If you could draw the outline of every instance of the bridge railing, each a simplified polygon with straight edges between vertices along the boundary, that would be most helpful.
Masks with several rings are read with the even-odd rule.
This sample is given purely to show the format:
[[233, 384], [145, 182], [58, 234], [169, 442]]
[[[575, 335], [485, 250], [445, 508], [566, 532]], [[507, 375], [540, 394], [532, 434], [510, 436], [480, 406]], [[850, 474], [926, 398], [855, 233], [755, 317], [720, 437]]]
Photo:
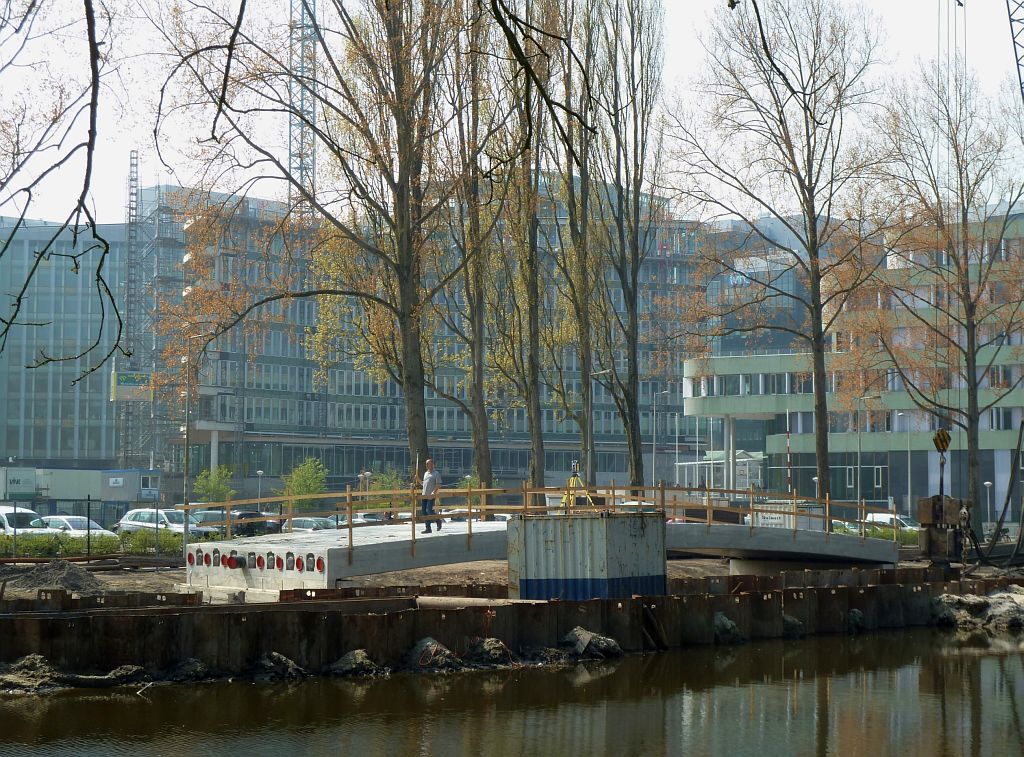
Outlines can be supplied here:
[[[768, 527], [841, 534], [900, 541], [900, 531], [868, 520], [871, 513], [890, 513], [888, 509], [861, 502], [836, 501], [754, 489], [665, 486], [617, 486], [614, 482], [607, 486], [585, 488], [541, 487], [439, 489], [434, 499], [434, 515], [422, 515], [420, 491], [411, 489], [361, 491], [352, 489], [315, 495], [273, 496], [177, 506], [180, 511], [220, 510], [224, 518], [208, 520], [202, 524], [220, 528], [226, 538], [267, 530], [288, 532], [307, 529], [311, 519], [320, 519], [319, 527], [346, 530], [349, 548], [354, 547], [354, 532], [361, 528], [384, 525], [409, 528], [414, 549], [419, 524], [441, 518], [467, 523], [467, 545], [471, 547], [474, 523], [510, 518], [514, 514], [562, 513], [571, 516], [601, 511], [620, 512], [663, 511], [669, 524], [730, 524], [754, 527]], [[261, 512], [260, 516], [236, 517], [239, 512]]]

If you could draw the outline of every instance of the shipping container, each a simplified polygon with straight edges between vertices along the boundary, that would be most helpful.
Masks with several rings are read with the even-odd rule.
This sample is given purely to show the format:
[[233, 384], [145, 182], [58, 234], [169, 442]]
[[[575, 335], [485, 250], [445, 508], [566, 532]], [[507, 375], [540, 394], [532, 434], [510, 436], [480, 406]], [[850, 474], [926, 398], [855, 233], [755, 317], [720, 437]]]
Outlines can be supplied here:
[[665, 516], [659, 512], [622, 514], [604, 513], [513, 517], [508, 526], [508, 569], [510, 598], [533, 599], [561, 599], [622, 598], [634, 595], [664, 595], [666, 587]]

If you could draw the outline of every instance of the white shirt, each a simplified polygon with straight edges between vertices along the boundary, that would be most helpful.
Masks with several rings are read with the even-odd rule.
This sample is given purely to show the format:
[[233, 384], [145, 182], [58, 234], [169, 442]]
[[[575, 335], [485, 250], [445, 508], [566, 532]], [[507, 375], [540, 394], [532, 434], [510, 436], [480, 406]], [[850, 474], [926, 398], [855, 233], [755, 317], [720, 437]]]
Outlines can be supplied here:
[[422, 491], [422, 496], [427, 496], [435, 494], [440, 484], [440, 475], [435, 471], [426, 471], [423, 476]]

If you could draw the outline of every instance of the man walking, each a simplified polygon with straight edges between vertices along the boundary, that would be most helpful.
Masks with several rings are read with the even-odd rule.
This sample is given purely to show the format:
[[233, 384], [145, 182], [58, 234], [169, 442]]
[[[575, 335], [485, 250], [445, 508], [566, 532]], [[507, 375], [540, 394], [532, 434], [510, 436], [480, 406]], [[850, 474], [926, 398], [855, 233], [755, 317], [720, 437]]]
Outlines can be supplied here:
[[[432, 459], [427, 459], [425, 463], [425, 472], [422, 478], [421, 507], [422, 513], [425, 519], [425, 529], [422, 533], [427, 534], [431, 533], [431, 520], [427, 517], [435, 514], [436, 493], [441, 483], [440, 475], [435, 470]], [[442, 520], [437, 518], [436, 522], [438, 531], [442, 529]]]

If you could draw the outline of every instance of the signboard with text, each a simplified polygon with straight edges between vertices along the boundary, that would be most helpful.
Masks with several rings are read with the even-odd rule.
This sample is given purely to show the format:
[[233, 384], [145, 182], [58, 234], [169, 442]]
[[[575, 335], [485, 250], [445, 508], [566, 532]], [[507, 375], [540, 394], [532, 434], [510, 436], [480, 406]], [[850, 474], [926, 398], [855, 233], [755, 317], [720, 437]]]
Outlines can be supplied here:
[[111, 393], [110, 398], [111, 402], [120, 401], [148, 401], [152, 399], [152, 375], [147, 372], [123, 372], [111, 371]]

